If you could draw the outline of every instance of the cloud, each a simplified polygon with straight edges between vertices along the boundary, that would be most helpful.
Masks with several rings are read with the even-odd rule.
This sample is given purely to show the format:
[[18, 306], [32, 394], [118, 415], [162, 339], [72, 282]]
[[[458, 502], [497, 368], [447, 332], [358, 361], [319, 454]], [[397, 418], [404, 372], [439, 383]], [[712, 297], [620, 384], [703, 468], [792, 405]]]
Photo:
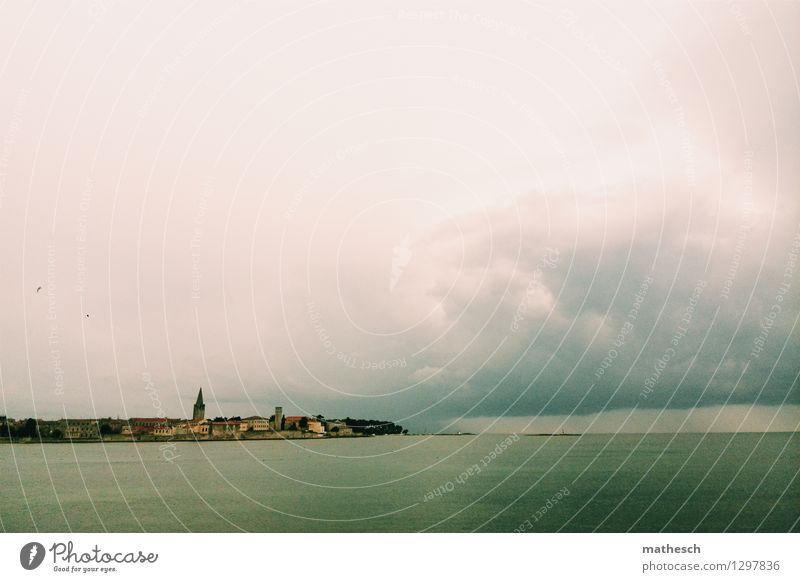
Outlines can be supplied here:
[[[77, 48], [85, 23], [71, 20], [55, 35], [48, 20], [31, 19], [29, 38], [53, 38], [46, 55], [22, 45], [11, 56], [2, 85], [20, 88], [0, 98], [0, 128], [12, 129], [0, 153], [3, 194], [0, 216], [0, 266], [10, 282], [0, 313], [0, 360], [6, 413], [13, 415], [147, 414], [149, 399], [142, 376], [151, 377], [165, 411], [185, 415], [202, 384], [210, 415], [264, 413], [279, 404], [289, 411], [397, 419], [413, 429], [507, 417], [522, 419], [601, 415], [609, 427], [626, 411], [678, 418], [682, 410], [797, 407], [797, 316], [798, 170], [797, 5], [742, 6], [736, 14], [677, 3], [654, 13], [628, 10], [613, 17], [602, 7], [577, 8], [566, 18], [526, 4], [496, 7], [491, 20], [389, 16], [380, 3], [356, 4], [363, 23], [324, 5], [284, 17], [268, 34], [255, 28], [267, 9], [251, 5], [222, 16], [189, 11], [169, 34], [133, 29], [106, 55], [99, 37]], [[104, 35], [129, 28], [128, 9], [121, 6], [102, 14]], [[10, 12], [0, 27], [16, 33], [25, 15]], [[62, 55], [75, 52], [75, 65], [62, 84]], [[516, 23], [488, 28], [479, 22]]]

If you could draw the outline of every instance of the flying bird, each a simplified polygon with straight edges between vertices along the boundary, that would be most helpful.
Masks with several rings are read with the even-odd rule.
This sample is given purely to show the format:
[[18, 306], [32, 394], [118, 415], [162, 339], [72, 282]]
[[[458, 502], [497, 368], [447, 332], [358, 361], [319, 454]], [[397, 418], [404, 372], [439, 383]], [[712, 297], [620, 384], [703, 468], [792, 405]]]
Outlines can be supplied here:
[[42, 286], [38, 286], [36, 289], [36, 291], [37, 293], [41, 291], [43, 287]]

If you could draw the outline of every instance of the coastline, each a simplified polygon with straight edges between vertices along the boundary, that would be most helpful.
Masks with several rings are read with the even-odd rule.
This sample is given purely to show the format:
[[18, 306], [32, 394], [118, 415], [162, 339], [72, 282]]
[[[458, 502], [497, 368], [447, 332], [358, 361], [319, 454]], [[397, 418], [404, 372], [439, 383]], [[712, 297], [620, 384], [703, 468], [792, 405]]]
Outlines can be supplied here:
[[0, 438], [0, 444], [55, 444], [142, 443], [195, 442], [199, 443], [210, 442], [226, 442], [272, 440], [306, 440], [368, 438], [374, 435], [355, 434], [343, 436], [330, 436], [326, 434], [310, 433], [304, 433], [297, 431], [287, 431], [278, 433], [272, 432], [263, 435], [251, 436], [246, 433], [232, 437], [198, 437], [191, 435], [175, 435], [169, 436], [141, 435], [135, 438], [128, 436], [115, 435], [111, 438], [90, 438], [74, 439], [64, 438], [60, 439], [42, 438], [35, 439], [30, 437], [19, 439]]

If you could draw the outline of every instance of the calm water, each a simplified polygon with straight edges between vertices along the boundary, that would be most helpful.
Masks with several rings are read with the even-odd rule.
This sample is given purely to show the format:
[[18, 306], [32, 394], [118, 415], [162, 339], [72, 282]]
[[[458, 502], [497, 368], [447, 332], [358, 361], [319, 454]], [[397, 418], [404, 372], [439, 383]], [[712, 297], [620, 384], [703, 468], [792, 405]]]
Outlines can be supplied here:
[[[800, 512], [800, 433], [769, 434], [657, 435], [645, 436], [521, 437], [492, 459], [490, 454], [505, 435], [423, 437], [419, 436], [307, 441], [276, 441], [176, 443], [174, 462], [166, 462], [158, 444], [0, 445], [0, 526], [7, 531], [420, 531], [512, 531], [524, 524], [529, 531], [797, 531]], [[476, 463], [481, 472], [466, 473]]]

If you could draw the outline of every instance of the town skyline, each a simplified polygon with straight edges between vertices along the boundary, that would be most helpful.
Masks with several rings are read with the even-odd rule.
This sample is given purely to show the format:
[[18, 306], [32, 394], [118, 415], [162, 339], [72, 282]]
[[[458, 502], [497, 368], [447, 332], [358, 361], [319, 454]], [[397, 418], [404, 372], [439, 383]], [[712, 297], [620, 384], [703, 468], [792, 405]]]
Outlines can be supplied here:
[[268, 417], [260, 415], [206, 418], [205, 405], [201, 386], [194, 402], [191, 419], [171, 418], [167, 416], [149, 417], [132, 417], [125, 419], [106, 417], [80, 418], [65, 418], [54, 420], [31, 418], [16, 420], [7, 416], [0, 416], [0, 442], [4, 439], [8, 442], [29, 440], [50, 442], [62, 440], [126, 440], [132, 442], [149, 439], [207, 440], [271, 438], [292, 439], [296, 438], [370, 436], [378, 434], [408, 434], [401, 426], [388, 421], [353, 419], [348, 416], [344, 419], [327, 419], [323, 416], [284, 415], [282, 406], [276, 406], [272, 415]]

